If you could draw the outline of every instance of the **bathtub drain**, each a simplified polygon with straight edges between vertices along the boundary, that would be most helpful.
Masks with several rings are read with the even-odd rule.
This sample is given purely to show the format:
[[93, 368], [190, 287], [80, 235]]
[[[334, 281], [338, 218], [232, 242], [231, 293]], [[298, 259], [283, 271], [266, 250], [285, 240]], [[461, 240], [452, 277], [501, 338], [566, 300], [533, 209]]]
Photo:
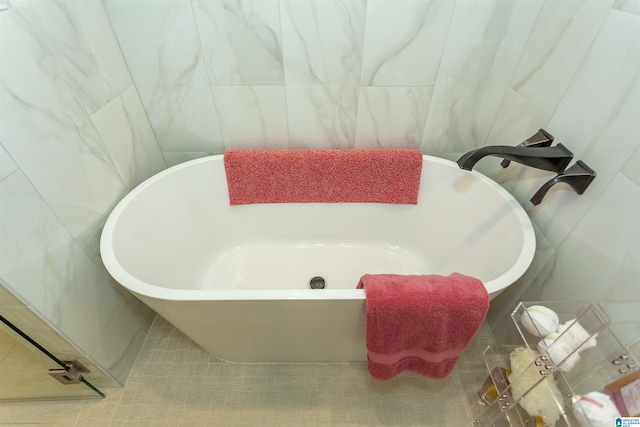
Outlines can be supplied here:
[[325, 287], [325, 279], [319, 276], [316, 276], [311, 279], [309, 284], [311, 289], [324, 289]]

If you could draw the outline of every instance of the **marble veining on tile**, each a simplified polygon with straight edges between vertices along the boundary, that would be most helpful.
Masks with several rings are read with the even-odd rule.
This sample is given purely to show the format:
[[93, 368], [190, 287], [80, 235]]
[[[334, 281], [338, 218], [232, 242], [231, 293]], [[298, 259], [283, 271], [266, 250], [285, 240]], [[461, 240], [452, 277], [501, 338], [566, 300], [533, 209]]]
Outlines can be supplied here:
[[222, 151], [223, 145], [210, 85], [202, 55], [193, 13], [190, 2], [135, 2], [116, 0], [108, 0], [105, 5], [140, 95], [162, 150], [173, 151]]
[[160, 150], [152, 129], [149, 123], [144, 109], [134, 86], [132, 86], [92, 116], [92, 120], [119, 172], [129, 191], [146, 179], [166, 168], [166, 164]]
[[512, 88], [547, 115], [551, 116], [554, 112], [605, 18], [610, 11], [612, 0], [545, 2], [514, 76], [512, 84]]
[[[628, 301], [637, 299], [637, 285], [640, 278], [640, 228], [637, 223], [640, 216], [640, 187], [621, 174], [617, 174], [601, 195], [595, 201], [593, 206], [575, 226], [574, 230], [562, 243], [558, 249], [556, 265], [543, 291], [543, 297], [552, 300], [575, 299], [575, 290], [580, 289], [581, 298], [596, 301]], [[566, 286], [557, 286], [560, 282]]]
[[433, 89], [429, 87], [364, 87], [360, 91], [356, 140], [355, 147], [360, 148], [418, 148], [420, 144]]
[[621, 170], [624, 175], [633, 182], [640, 187], [640, 146], [635, 152], [629, 159]]
[[283, 0], [280, 4], [282, 20], [282, 31], [284, 54], [284, 68], [287, 85], [297, 85], [358, 86], [360, 79], [361, 65], [366, 7], [366, 2], [362, 0], [337, 0], [333, 1], [311, 0], [302, 2], [295, 0]]
[[17, 170], [17, 166], [13, 160], [4, 148], [0, 141], [0, 182], [15, 171]]
[[224, 107], [219, 109], [219, 115], [220, 125], [227, 149], [248, 149], [252, 148], [273, 149], [285, 149], [289, 147], [285, 92], [285, 88], [281, 86], [245, 86], [219, 87], [212, 88], [216, 104]]
[[640, 0], [615, 0], [613, 6], [616, 9], [633, 14], [640, 15]]
[[[155, 315], [153, 311], [135, 298], [129, 297], [119, 306], [92, 353], [91, 357], [114, 378], [121, 383], [125, 384], [138, 355], [138, 351], [142, 346]], [[118, 286], [115, 282], [113, 286]]]
[[[18, 295], [59, 330], [63, 330], [69, 339], [89, 354], [96, 346], [100, 338], [100, 325], [111, 320], [121, 302], [116, 288], [110, 283], [108, 274], [91, 260], [22, 173], [16, 172], [0, 183], [0, 239], [3, 243], [0, 247], [0, 278]], [[70, 312], [76, 313], [77, 317], [69, 316]]]
[[484, 144], [494, 118], [510, 82], [527, 39], [543, 1], [514, 2], [494, 1], [477, 2], [457, 2], [445, 48], [420, 149], [427, 152], [464, 151]]
[[215, 85], [284, 85], [283, 58], [280, 25], [279, 2], [275, 0], [252, 0], [240, 2], [225, 0], [193, 0], [192, 4], [204, 56], [209, 72], [210, 84]]
[[125, 188], [87, 113], [55, 52], [49, 46], [46, 35], [40, 27], [31, 6], [26, 6], [3, 13], [2, 36], [13, 43], [3, 43], [0, 53], [3, 65], [0, 69], [0, 104], [2, 112], [2, 125], [0, 135], [4, 147], [74, 237], [81, 242], [85, 241], [124, 192]]
[[290, 144], [290, 148], [314, 148], [318, 149], [329, 148], [352, 148], [355, 142], [358, 96], [358, 89], [354, 87], [326, 86], [317, 85], [313, 86], [286, 86], [286, 96]]
[[129, 72], [101, 2], [94, 1], [80, 2], [69, 0], [61, 1], [38, 1], [29, 3], [34, 13], [29, 22], [30, 27], [41, 26], [46, 38], [46, 42], [59, 58], [66, 72], [64, 76], [69, 86], [73, 87], [88, 113], [92, 114], [132, 84]]
[[454, 5], [454, 2], [434, 0], [428, 1], [408, 1], [378, 0], [368, 2], [367, 10], [361, 81], [361, 86], [431, 86], [435, 84]]
[[[638, 113], [640, 109], [640, 67], [635, 64], [640, 64], [640, 20], [638, 16], [614, 10], [610, 13], [551, 120], [548, 127], [559, 143], [563, 142], [574, 154], [576, 160], [580, 158], [599, 174], [588, 189], [589, 197], [580, 196], [565, 187], [557, 186], [548, 193], [543, 206], [529, 207], [528, 212], [556, 248], [572, 232], [577, 221], [589, 210], [595, 199], [608, 185], [637, 149], [640, 138], [640, 128], [638, 124]], [[532, 194], [550, 177], [528, 169], [518, 183], [516, 191]]]

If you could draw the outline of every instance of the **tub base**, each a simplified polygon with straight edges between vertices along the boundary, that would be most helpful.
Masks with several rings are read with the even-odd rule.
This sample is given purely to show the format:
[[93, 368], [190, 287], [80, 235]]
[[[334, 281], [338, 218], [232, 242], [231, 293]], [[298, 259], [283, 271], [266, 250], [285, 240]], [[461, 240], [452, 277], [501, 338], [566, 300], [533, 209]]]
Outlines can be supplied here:
[[167, 302], [140, 295], [136, 295], [144, 302], [209, 353], [226, 361], [254, 363], [263, 362], [341, 362], [366, 361], [365, 320], [366, 300], [302, 300], [182, 301]]

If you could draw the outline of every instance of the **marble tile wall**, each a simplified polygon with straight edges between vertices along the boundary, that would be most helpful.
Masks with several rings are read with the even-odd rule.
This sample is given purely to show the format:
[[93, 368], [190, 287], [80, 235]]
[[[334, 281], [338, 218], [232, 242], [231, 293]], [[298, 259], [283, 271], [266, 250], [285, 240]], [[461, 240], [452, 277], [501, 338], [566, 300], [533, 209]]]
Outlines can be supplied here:
[[[14, 241], [5, 247], [11, 261], [0, 264], [0, 277], [21, 277], [44, 269], [44, 258], [59, 259], [48, 268], [66, 272], [53, 287], [60, 289], [94, 271], [101, 290], [114, 298], [100, 318], [117, 329], [128, 324], [127, 314], [112, 318], [131, 304], [105, 274], [96, 255], [100, 227], [111, 207], [137, 182], [168, 165], [233, 148], [420, 148], [423, 152], [454, 159], [463, 152], [487, 144], [515, 145], [543, 126], [599, 174], [585, 195], [578, 196], [562, 184], [553, 188], [539, 207], [533, 207], [527, 200], [552, 174], [513, 165], [502, 171], [495, 158], [481, 161], [477, 167], [513, 193], [528, 211], [537, 227], [540, 257], [522, 283], [497, 304], [503, 312], [522, 295], [540, 294], [546, 297], [607, 297], [637, 291], [640, 250], [634, 234], [638, 231], [640, 76], [640, 14], [637, 0], [457, 0], [245, 0], [130, 0], [14, 2], [11, 11], [0, 13], [2, 124], [0, 128], [0, 190], [15, 197], [2, 229], [20, 226], [31, 239], [6, 231]], [[583, 293], [584, 281], [597, 276], [572, 274], [588, 258], [591, 268], [601, 271], [592, 293]], [[51, 317], [57, 302], [46, 311], [48, 285], [31, 295]], [[86, 338], [91, 352], [105, 353], [113, 334], [101, 343]], [[17, 215], [24, 211], [40, 219], [37, 227]], [[62, 265], [68, 253], [81, 260]], [[42, 235], [52, 244], [36, 245]]]
[[105, 6], [163, 153], [170, 164], [209, 153], [218, 153], [230, 148], [418, 148], [431, 153], [460, 152], [484, 144], [544, 1], [540, 0], [512, 2], [495, 1], [405, 0], [249, 0], [241, 2], [222, 0], [169, 0], [153, 2], [116, 0], [105, 0]]
[[[580, 299], [614, 301], [637, 299], [640, 294], [640, 182], [636, 171], [640, 164], [640, 13], [616, 1], [611, 9], [603, 6], [603, 2], [577, 2], [569, 4], [575, 9], [568, 27], [563, 22], [562, 36], [553, 43], [545, 40], [546, 36], [531, 37], [527, 51], [546, 51], [546, 57], [571, 59], [566, 66], [557, 65], [557, 72], [551, 71], [552, 64], [539, 68], [531, 67], [513, 88], [528, 102], [537, 106], [550, 119], [546, 125], [559, 141], [570, 147], [577, 159], [581, 159], [594, 168], [599, 175], [582, 197], [560, 186], [551, 191], [540, 206], [526, 205], [526, 199], [550, 176], [530, 170], [525, 170], [512, 191], [528, 209], [528, 213], [557, 251], [554, 265], [542, 287], [542, 299]], [[558, 75], [558, 81], [548, 76], [543, 79], [553, 86], [564, 81], [562, 97], [527, 95], [525, 88], [539, 78], [538, 73]], [[557, 50], [568, 43], [564, 38], [577, 39], [569, 44], [577, 49], [562, 55]], [[565, 21], [568, 17], [558, 13], [555, 18]], [[573, 74], [570, 79], [564, 72]]]
[[[2, 314], [49, 347], [54, 354], [81, 359], [93, 366], [91, 377], [98, 384], [124, 383], [155, 314], [121, 289], [102, 266], [98, 248], [100, 230], [109, 212], [122, 196], [142, 180], [167, 167], [103, 6], [99, 1], [12, 1], [10, 9], [0, 13], [0, 279], [5, 291], [17, 297], [23, 304], [1, 304]], [[51, 336], [63, 337], [52, 341]]]
[[[169, 164], [228, 148], [420, 148], [423, 152], [454, 159], [462, 152], [487, 144], [515, 145], [543, 127], [599, 173], [588, 193], [580, 197], [561, 184], [552, 189], [541, 206], [533, 207], [528, 200], [551, 175], [514, 164], [503, 171], [495, 160], [483, 160], [477, 167], [512, 192], [523, 204], [539, 229], [542, 252], [557, 251], [565, 269], [577, 269], [581, 258], [574, 249], [569, 261], [560, 248], [603, 194], [619, 187], [618, 174], [628, 178], [634, 167], [624, 164], [640, 147], [638, 77], [640, 72], [638, 2], [621, 0], [460, 1], [372, 0], [367, 1], [309, 0], [196, 1], [172, 0], [154, 3], [104, 0], [137, 86], [153, 84], [150, 95], [140, 94], [147, 110], [164, 109], [162, 100], [183, 94], [184, 108], [171, 116], [171, 123], [195, 123], [191, 111], [205, 101], [191, 100], [187, 94], [193, 91], [212, 100], [207, 125], [217, 124], [215, 131], [190, 130], [161, 145]], [[554, 273], [547, 255], [534, 270], [551, 272], [549, 278], [527, 275], [537, 289], [567, 288], [571, 294], [582, 286]], [[184, 27], [180, 42], [152, 43], [178, 24]], [[173, 84], [151, 82], [148, 77], [170, 73], [190, 76], [188, 84], [174, 78]], [[631, 201], [621, 227], [638, 230]], [[635, 262], [640, 251], [622, 238], [618, 243]], [[135, 30], [141, 26], [158, 35], [140, 37]], [[512, 293], [510, 299], [503, 298], [502, 309], [522, 295]], [[131, 19], [131, 9], [147, 11]], [[207, 144], [191, 136], [207, 134]], [[630, 261], [618, 258], [611, 263], [622, 266]], [[638, 272], [632, 268], [627, 288]], [[637, 191], [637, 173], [634, 180], [629, 190]]]
[[[519, 199], [555, 254], [547, 261], [543, 271], [532, 280], [541, 300], [590, 300], [610, 303], [637, 300], [640, 293], [640, 181], [637, 171], [640, 166], [640, 15], [636, 2], [588, 1], [546, 1], [531, 34], [505, 99], [493, 126], [502, 135], [513, 132], [523, 124], [545, 128], [573, 151], [576, 160], [581, 158], [598, 173], [597, 177], [584, 195], [579, 196], [565, 185], [555, 185], [540, 205], [535, 207], [527, 201], [552, 174], [525, 168], [519, 177], [505, 186]], [[497, 301], [503, 309], [517, 300], [517, 296], [501, 295]], [[537, 296], [528, 291], [526, 299]]]

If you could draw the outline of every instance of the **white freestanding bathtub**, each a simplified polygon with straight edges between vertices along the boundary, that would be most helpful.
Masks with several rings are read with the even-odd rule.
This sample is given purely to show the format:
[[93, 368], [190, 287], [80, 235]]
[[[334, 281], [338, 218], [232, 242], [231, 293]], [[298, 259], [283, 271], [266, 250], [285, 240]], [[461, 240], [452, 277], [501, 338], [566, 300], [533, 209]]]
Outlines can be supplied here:
[[[363, 273], [430, 274], [462, 273], [482, 279], [492, 298], [517, 280], [530, 265], [536, 245], [531, 222], [518, 202], [500, 186], [480, 173], [461, 170], [454, 162], [424, 155], [418, 205], [363, 203], [297, 203], [240, 205], [230, 206], [222, 154], [187, 162], [163, 171], [135, 188], [118, 204], [106, 222], [101, 238], [101, 255], [112, 277], [209, 352], [225, 360], [248, 362], [289, 361], [365, 361], [365, 291], [355, 287]], [[318, 275], [325, 280], [325, 289], [310, 289], [310, 280]]]

